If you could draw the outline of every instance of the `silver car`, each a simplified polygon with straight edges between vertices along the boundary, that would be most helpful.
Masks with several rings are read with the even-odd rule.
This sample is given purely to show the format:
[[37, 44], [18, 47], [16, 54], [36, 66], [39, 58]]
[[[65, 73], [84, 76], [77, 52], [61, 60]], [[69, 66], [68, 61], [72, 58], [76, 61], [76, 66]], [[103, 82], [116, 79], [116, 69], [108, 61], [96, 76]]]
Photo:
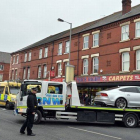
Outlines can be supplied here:
[[106, 90], [101, 91], [96, 93], [96, 96], [94, 100], [95, 104], [98, 105], [114, 106], [118, 108], [135, 107], [140, 107], [140, 87], [138, 86], [121, 86], [123, 87], [119, 87]]

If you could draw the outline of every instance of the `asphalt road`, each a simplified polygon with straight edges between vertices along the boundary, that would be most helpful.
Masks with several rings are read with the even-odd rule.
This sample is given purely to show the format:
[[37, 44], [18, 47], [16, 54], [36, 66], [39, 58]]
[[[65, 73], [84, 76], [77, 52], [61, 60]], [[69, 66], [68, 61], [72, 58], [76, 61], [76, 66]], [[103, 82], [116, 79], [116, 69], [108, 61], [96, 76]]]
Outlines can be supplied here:
[[80, 123], [79, 123], [72, 121], [67, 121], [63, 120], [61, 121], [50, 119], [52, 120], [45, 120], [47, 121], [42, 120], [41, 124], [37, 125], [34, 125], [33, 130], [33, 132], [37, 135], [33, 137], [25, 135], [20, 135], [19, 130], [25, 119], [26, 118], [24, 118], [20, 116], [14, 116], [13, 114], [13, 110], [4, 110], [6, 109], [0, 107], [0, 140], [26, 140], [24, 139], [33, 140], [98, 140], [140, 140], [140, 127], [134, 128], [126, 128], [118, 125], [100, 124]]

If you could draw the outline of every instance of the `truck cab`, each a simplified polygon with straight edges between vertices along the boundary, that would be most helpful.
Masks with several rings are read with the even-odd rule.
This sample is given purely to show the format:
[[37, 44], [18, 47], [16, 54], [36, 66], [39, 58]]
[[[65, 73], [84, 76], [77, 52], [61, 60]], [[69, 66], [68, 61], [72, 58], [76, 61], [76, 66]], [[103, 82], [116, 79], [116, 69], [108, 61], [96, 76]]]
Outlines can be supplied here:
[[16, 82], [0, 82], [0, 106], [4, 106], [8, 109], [12, 108], [12, 106], [13, 108], [15, 103], [16, 97], [17, 93], [18, 94], [20, 87], [21, 84]]

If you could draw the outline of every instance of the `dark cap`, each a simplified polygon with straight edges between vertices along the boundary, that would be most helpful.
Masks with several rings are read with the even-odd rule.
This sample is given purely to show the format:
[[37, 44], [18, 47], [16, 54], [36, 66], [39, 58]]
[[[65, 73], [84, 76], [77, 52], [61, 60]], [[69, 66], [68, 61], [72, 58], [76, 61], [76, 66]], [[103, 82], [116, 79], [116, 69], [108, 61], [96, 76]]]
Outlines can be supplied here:
[[35, 88], [31, 88], [31, 90], [36, 91], [37, 93], [38, 89], [37, 87], [33, 87]]

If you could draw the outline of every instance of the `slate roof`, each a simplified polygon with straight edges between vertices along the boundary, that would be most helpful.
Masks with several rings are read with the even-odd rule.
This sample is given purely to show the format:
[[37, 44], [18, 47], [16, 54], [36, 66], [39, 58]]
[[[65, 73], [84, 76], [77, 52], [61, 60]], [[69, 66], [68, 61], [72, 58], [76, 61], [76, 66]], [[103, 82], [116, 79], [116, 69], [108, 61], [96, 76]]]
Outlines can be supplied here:
[[5, 63], [10, 63], [11, 56], [10, 53], [4, 52], [0, 52], [0, 62]]
[[[134, 15], [139, 15], [140, 13], [140, 4], [134, 7], [132, 7], [131, 11], [123, 15], [122, 16], [122, 11], [116, 12], [110, 15], [103, 18], [99, 19], [95, 21], [90, 22], [74, 28], [72, 30], [72, 35], [83, 32], [89, 30], [105, 25], [118, 21], [131, 17], [136, 16]], [[21, 49], [15, 52], [11, 53], [12, 54], [17, 52], [22, 51], [36, 47], [44, 44], [47, 43], [69, 36], [69, 30], [65, 30], [67, 31], [64, 31], [60, 33], [47, 37], [35, 43]]]

